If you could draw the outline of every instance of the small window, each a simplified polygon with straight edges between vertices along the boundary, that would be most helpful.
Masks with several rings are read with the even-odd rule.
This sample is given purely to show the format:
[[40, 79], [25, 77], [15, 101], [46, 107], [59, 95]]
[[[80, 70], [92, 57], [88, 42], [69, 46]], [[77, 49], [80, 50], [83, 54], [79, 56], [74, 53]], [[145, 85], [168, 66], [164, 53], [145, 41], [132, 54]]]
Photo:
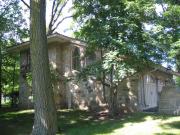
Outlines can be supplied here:
[[80, 54], [80, 52], [79, 48], [76, 47], [73, 52], [72, 57], [72, 69], [75, 70], [80, 70], [81, 68]]

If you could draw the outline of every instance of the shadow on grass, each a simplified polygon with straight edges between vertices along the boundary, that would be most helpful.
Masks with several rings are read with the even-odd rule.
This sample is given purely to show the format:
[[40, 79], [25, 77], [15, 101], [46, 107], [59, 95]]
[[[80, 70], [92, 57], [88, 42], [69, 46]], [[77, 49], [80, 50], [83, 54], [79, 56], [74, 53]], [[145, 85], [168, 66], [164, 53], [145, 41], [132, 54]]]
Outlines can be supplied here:
[[[129, 115], [128, 115], [114, 119], [106, 119], [104, 120], [94, 119], [93, 115], [89, 112], [78, 111], [77, 109], [77, 111], [59, 112], [58, 117], [59, 115], [59, 120], [58, 124], [59, 130], [59, 134], [72, 135], [89, 135], [104, 134], [108, 134], [113, 133], [114, 130], [118, 129], [123, 128], [126, 123], [138, 123], [146, 121], [146, 119], [145, 119], [148, 115], [149, 114], [140, 113], [136, 113]], [[156, 119], [156, 114], [154, 118]]]
[[[166, 123], [165, 125], [171, 128], [180, 129], [180, 121], [174, 121], [176, 122]], [[179, 134], [180, 134], [180, 133], [179, 132]]]
[[[178, 117], [170, 115], [165, 115], [167, 116], [163, 116], [167, 119], [161, 119], [165, 122], [163, 123], [162, 123], [159, 125], [162, 129], [164, 132], [155, 134], [158, 135], [180, 135], [180, 117], [176, 116]], [[167, 122], [164, 120], [169, 120]], [[174, 119], [172, 118], [177, 117]]]
[[[58, 111], [58, 121], [59, 133], [57, 134], [70, 135], [87, 135], [106, 134], [110, 134], [114, 132], [114, 130], [118, 129], [123, 128], [125, 124], [130, 123], [140, 123], [146, 121], [147, 121], [146, 117], [150, 117], [153, 119], [160, 119], [165, 120], [169, 118], [170, 116], [154, 114], [138, 113], [131, 114], [121, 117], [119, 117], [115, 119], [109, 119], [101, 120], [96, 117], [91, 113], [86, 111], [74, 110], [60, 110], [62, 111]], [[34, 114], [30, 111], [19, 111], [16, 109], [0, 109], [0, 134], [5, 135], [29, 135], [31, 132], [33, 122], [33, 118]], [[180, 128], [179, 126], [179, 122], [175, 123], [166, 123], [173, 128]], [[166, 133], [162, 135], [170, 135]]]
[[19, 113], [18, 109], [3, 108], [1, 109], [0, 110], [0, 134], [5, 135], [29, 135], [31, 131], [32, 127], [33, 119], [33, 113], [31, 112], [25, 112], [27, 111], [20, 113]]

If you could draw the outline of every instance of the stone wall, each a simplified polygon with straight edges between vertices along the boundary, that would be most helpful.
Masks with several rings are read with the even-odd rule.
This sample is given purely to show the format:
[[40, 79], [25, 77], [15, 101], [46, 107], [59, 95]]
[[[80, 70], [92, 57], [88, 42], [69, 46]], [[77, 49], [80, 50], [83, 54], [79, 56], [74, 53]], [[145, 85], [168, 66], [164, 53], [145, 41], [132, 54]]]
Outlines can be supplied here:
[[173, 86], [166, 86], [162, 88], [164, 89], [163, 90], [160, 96], [159, 109], [159, 113], [170, 114], [176, 115], [180, 115], [180, 88]]
[[117, 99], [119, 109], [121, 110], [119, 111], [123, 113], [134, 112], [138, 110], [138, 79], [131, 77], [133, 78], [128, 78], [123, 81], [123, 82], [119, 84], [118, 89], [118, 96], [117, 94], [118, 101]]
[[[56, 77], [53, 83], [54, 97], [57, 108], [72, 108], [87, 109], [94, 110], [98, 111], [101, 107], [106, 107], [109, 101], [109, 97], [110, 93], [108, 87], [104, 87], [106, 89], [103, 89], [103, 85], [95, 77], [91, 76], [85, 81], [79, 80], [75, 78], [77, 70], [73, 69], [72, 63], [74, 49], [77, 48], [79, 49], [80, 57], [80, 62], [81, 70], [87, 63], [91, 63], [84, 57], [85, 51], [85, 47], [74, 44], [66, 43], [61, 43], [55, 42], [50, 44], [48, 49], [49, 55], [49, 61], [53, 72]], [[120, 83], [117, 89], [117, 103], [120, 111], [124, 113], [129, 112], [134, 112], [139, 110], [138, 97], [138, 85], [139, 79], [137, 74], [136, 76], [129, 78], [125, 79], [124, 81]], [[21, 72], [20, 77], [20, 104], [23, 108], [27, 108], [33, 103], [29, 99], [30, 96], [32, 96], [32, 91], [28, 85], [27, 82], [25, 73]], [[166, 78], [171, 78], [171, 76], [158, 71], [151, 73], [160, 78], [157, 79], [164, 79], [164, 81], [167, 81]], [[24, 62], [26, 62], [26, 57], [22, 52], [21, 57], [21, 65], [24, 65]], [[101, 54], [96, 51], [95, 56], [96, 60], [101, 58]]]
[[[86, 81], [81, 81], [83, 80], [78, 81], [74, 79], [68, 82], [67, 83], [68, 87], [70, 91], [69, 100], [70, 103], [72, 108], [87, 109], [94, 110], [92, 111], [97, 111], [103, 109], [107, 109], [110, 97], [109, 98], [110, 92], [108, 87], [105, 87], [105, 91], [103, 90], [103, 86], [100, 81], [96, 80], [95, 77], [91, 76], [90, 75]], [[130, 78], [132, 79], [128, 79], [124, 80], [121, 84], [120, 83], [117, 89], [117, 105], [120, 112], [125, 113], [138, 111], [138, 79]], [[105, 99], [104, 97], [105, 94]]]

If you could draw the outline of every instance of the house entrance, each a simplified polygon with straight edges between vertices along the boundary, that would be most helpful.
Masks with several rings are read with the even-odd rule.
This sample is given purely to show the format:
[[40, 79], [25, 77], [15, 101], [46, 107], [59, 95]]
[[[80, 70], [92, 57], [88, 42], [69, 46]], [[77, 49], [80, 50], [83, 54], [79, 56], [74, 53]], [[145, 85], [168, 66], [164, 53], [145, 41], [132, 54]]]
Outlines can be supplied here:
[[156, 108], [158, 105], [158, 80], [150, 75], [146, 75], [140, 80], [139, 85], [139, 103], [140, 107], [142, 110], [146, 110], [152, 108]]

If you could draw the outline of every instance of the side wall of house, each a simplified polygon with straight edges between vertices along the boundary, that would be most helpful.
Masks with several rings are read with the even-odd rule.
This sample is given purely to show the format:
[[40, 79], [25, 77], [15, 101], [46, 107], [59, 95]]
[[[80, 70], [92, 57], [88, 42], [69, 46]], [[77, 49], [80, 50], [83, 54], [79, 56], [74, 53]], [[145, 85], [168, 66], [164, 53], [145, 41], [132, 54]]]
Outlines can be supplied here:
[[32, 94], [32, 89], [30, 85], [29, 83], [28, 85], [27, 75], [30, 71], [30, 54], [29, 50], [24, 51], [20, 52], [20, 67], [19, 84], [20, 84], [19, 89], [19, 107], [24, 109], [25, 108], [31, 108], [33, 107]]
[[[98, 110], [102, 108], [106, 108], [109, 101], [109, 88], [102, 85], [100, 81], [96, 80], [95, 76], [90, 76], [85, 80], [78, 80], [76, 77], [77, 72], [92, 62], [91, 60], [84, 57], [85, 51], [85, 47], [75, 44], [55, 42], [49, 45], [49, 60], [51, 67], [51, 72], [53, 84], [54, 95], [55, 101], [57, 108], [76, 108], [83, 109]], [[140, 78], [138, 74], [134, 77], [128, 78], [118, 85], [117, 103], [120, 111], [124, 113], [129, 112], [133, 112], [141, 110], [141, 107], [139, 102], [140, 96], [139, 88], [140, 84]], [[21, 60], [20, 89], [20, 105], [24, 108], [32, 107], [32, 100], [28, 97], [32, 96], [32, 91], [30, 87], [27, 83], [26, 76], [23, 75], [27, 73], [26, 71], [24, 74], [23, 70], [26, 66], [24, 65], [28, 65], [27, 61], [27, 57], [25, 52], [21, 52]], [[155, 72], [146, 73], [152, 75], [163, 82], [168, 84], [172, 80], [172, 76], [159, 71], [153, 71]], [[93, 56], [96, 60], [101, 58], [101, 54], [96, 51], [95, 56]]]

